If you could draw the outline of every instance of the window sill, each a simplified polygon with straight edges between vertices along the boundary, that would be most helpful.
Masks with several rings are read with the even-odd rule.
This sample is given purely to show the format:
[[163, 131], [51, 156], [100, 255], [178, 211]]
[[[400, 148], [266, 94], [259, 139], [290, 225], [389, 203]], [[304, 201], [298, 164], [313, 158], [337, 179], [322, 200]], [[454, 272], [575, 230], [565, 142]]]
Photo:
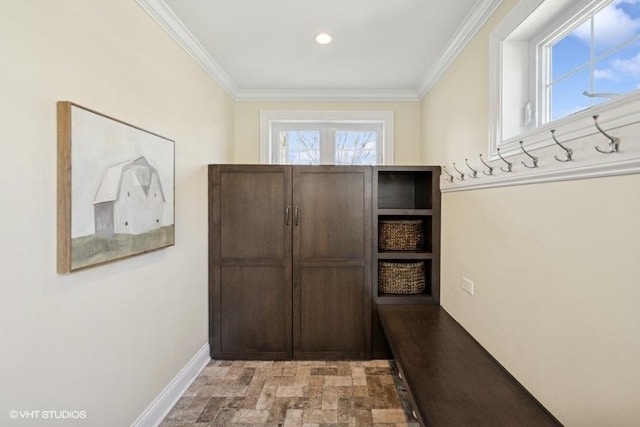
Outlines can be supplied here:
[[554, 145], [550, 132], [553, 128], [557, 131], [556, 135], [560, 142], [572, 142], [597, 133], [593, 123], [593, 115], [599, 115], [599, 123], [605, 130], [610, 129], [616, 130], [631, 124], [640, 119], [640, 112], [638, 108], [640, 104], [640, 93], [635, 93], [613, 101], [589, 108], [548, 124], [540, 126], [532, 130], [504, 140], [497, 144], [493, 140], [490, 149], [490, 159], [495, 160], [499, 159], [496, 147], [500, 147], [501, 154], [505, 157], [522, 153], [520, 148], [519, 141], [524, 141], [524, 145], [527, 151], [549, 147]]

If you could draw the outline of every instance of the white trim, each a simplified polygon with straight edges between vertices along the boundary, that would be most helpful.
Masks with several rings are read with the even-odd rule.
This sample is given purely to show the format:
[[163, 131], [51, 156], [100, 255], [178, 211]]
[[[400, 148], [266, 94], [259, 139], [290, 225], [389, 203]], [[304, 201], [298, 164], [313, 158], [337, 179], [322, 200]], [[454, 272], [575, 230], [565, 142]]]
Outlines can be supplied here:
[[419, 84], [416, 90], [416, 94], [419, 99], [423, 98], [442, 76], [460, 53], [473, 38], [485, 23], [502, 3], [503, 0], [484, 0], [479, 2], [476, 6], [467, 16], [464, 21], [448, 44], [425, 75]]
[[441, 183], [441, 193], [503, 187], [541, 183], [583, 179], [633, 174], [640, 174], [640, 159], [633, 159], [624, 161], [592, 166], [588, 166], [571, 169], [564, 171], [550, 171], [529, 175], [515, 175], [486, 181], [480, 179], [472, 181], [470, 180], [462, 184], [449, 186]]
[[[503, 77], [502, 73], [503, 55], [503, 41], [528, 17], [545, 1], [543, 0], [521, 0], [494, 29], [489, 36], [489, 122], [489, 146], [488, 150], [490, 158], [494, 159], [497, 158], [497, 148], [502, 138], [502, 104], [503, 92], [502, 83]], [[501, 146], [501, 151], [505, 148]]]
[[[589, 128], [572, 129], [568, 127], [559, 127], [556, 133], [557, 139], [573, 152], [573, 160], [565, 163], [555, 160], [554, 155], [564, 159], [564, 152], [552, 142], [553, 146], [545, 144], [523, 145], [527, 151], [538, 158], [538, 167], [533, 169], [526, 168], [521, 162], [531, 165], [532, 160], [523, 154], [518, 144], [517, 152], [506, 159], [513, 164], [513, 172], [507, 173], [499, 168], [506, 168], [506, 164], [500, 159], [488, 162], [494, 168], [492, 177], [482, 172], [488, 169], [481, 164], [477, 155], [469, 157], [469, 164], [478, 171], [477, 177], [473, 178], [468, 175], [470, 169], [465, 165], [464, 160], [456, 162], [457, 168], [465, 173], [464, 180], [459, 180], [459, 174], [449, 167], [443, 172], [440, 182], [441, 191], [446, 192], [560, 181], [640, 173], [640, 110], [636, 109], [635, 113], [609, 119], [601, 117], [598, 122], [605, 132], [620, 139], [619, 152], [608, 154], [598, 153], [594, 148], [608, 149], [608, 141], [595, 127], [591, 118]], [[454, 182], [449, 182], [446, 171], [455, 177]], [[549, 132], [546, 139], [552, 140]]]
[[283, 89], [281, 90], [240, 90], [237, 95], [236, 100], [243, 101], [408, 101], [418, 102], [420, 99], [413, 90], [305, 90], [291, 90]]
[[277, 116], [277, 112], [273, 111], [262, 110], [260, 111], [259, 126], [259, 142], [260, 164], [271, 164], [271, 144], [270, 142], [271, 138], [271, 134], [270, 123], [273, 117]]
[[237, 98], [239, 90], [233, 81], [207, 52], [206, 50], [180, 20], [170, 8], [163, 0], [136, 0], [139, 6], [149, 14], [178, 44], [183, 49], [216, 81], [227, 94], [235, 100]]
[[296, 110], [292, 111], [280, 110], [260, 110], [260, 117], [259, 142], [260, 164], [271, 164], [271, 122], [276, 121], [325, 122], [339, 122], [343, 121], [350, 122], [383, 122], [383, 164], [388, 165], [394, 165], [394, 154], [393, 150], [394, 140], [394, 111], [351, 111], [347, 110], [337, 111], [318, 111]]
[[[519, 141], [523, 140], [526, 146], [535, 149], [553, 146], [555, 144], [550, 137], [550, 130], [555, 129], [565, 135], [567, 139], [575, 139], [586, 136], [593, 131], [593, 115], [599, 115], [601, 125], [603, 120], [607, 120], [609, 128], [617, 128], [633, 122], [638, 118], [640, 100], [640, 92], [625, 96], [619, 99], [595, 106], [570, 116], [565, 117], [538, 127], [522, 134], [502, 141], [500, 145], [502, 156], [508, 156], [520, 153]], [[490, 160], [498, 159], [496, 145], [491, 143]]]
[[210, 361], [209, 350], [209, 344], [207, 343], [202, 347], [161, 392], [130, 426], [133, 427], [155, 427], [159, 425], [191, 384]]

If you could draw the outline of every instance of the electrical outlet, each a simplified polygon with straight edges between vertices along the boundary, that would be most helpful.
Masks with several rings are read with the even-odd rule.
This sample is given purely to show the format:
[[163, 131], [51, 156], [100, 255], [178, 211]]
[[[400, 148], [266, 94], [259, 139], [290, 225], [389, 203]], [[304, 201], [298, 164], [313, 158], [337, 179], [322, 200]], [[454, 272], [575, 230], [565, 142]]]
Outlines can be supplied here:
[[462, 280], [462, 287], [464, 291], [471, 295], [474, 295], [474, 284], [472, 281], [465, 277], [463, 277]]

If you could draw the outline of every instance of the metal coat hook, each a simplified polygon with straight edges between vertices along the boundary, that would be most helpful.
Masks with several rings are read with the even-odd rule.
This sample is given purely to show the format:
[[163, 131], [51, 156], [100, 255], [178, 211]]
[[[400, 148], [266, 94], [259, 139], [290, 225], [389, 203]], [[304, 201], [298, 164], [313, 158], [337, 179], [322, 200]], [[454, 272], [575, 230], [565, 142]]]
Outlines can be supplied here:
[[464, 180], [464, 176], [465, 176], [463, 172], [457, 169], [455, 161], [453, 164], [453, 168], [460, 174], [459, 180], [462, 181]]
[[507, 165], [507, 167], [506, 171], [503, 167], [500, 167], [500, 170], [506, 173], [512, 172], [512, 168], [513, 164], [505, 159], [501, 154], [500, 152], [500, 148], [497, 148], [498, 155]]
[[467, 174], [472, 178], [476, 178], [478, 173], [478, 171], [474, 169], [469, 165], [468, 160], [469, 159], [465, 159], [465, 162], [467, 166], [471, 171], [471, 173]]
[[525, 163], [526, 162], [521, 162], [524, 166], [531, 169], [539, 167], [538, 166], [538, 158], [532, 155], [525, 150], [523, 146], [523, 141], [519, 141], [520, 146], [523, 153], [527, 155], [528, 157], [532, 159], [533, 163], [533, 166], [531, 166]]
[[551, 130], [552, 138], [556, 144], [564, 150], [566, 154], [566, 158], [564, 159], [559, 158], [556, 154], [554, 157], [555, 159], [560, 162], [568, 162], [573, 160], [572, 158], [573, 150], [568, 148], [563, 145], [556, 139], [555, 134], [555, 129]]
[[447, 181], [451, 183], [454, 181], [454, 177], [446, 170], [446, 166], [442, 166], [444, 167], [442, 169], [445, 174], [449, 176], [449, 178], [446, 178]]
[[488, 170], [488, 172], [483, 170], [483, 173], [488, 176], [494, 175], [493, 174], [493, 167], [488, 164], [483, 160], [482, 155], [483, 154], [479, 154], [480, 160], [487, 168]]
[[593, 115], [594, 124], [598, 131], [604, 135], [609, 141], [609, 150], [607, 151], [601, 149], [597, 146], [594, 147], [598, 152], [606, 154], [614, 153], [619, 151], [619, 147], [620, 139], [616, 137], [613, 137], [608, 134], [599, 126], [598, 121], [598, 115]]

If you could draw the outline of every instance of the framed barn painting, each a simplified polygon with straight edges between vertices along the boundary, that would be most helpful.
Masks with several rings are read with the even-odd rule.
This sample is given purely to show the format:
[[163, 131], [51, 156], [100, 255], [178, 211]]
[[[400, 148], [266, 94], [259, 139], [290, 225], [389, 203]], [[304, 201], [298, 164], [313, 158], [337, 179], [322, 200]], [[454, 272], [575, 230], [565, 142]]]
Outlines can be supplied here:
[[57, 104], [58, 124], [58, 273], [66, 273], [174, 245], [174, 141], [70, 102], [62, 101]]

